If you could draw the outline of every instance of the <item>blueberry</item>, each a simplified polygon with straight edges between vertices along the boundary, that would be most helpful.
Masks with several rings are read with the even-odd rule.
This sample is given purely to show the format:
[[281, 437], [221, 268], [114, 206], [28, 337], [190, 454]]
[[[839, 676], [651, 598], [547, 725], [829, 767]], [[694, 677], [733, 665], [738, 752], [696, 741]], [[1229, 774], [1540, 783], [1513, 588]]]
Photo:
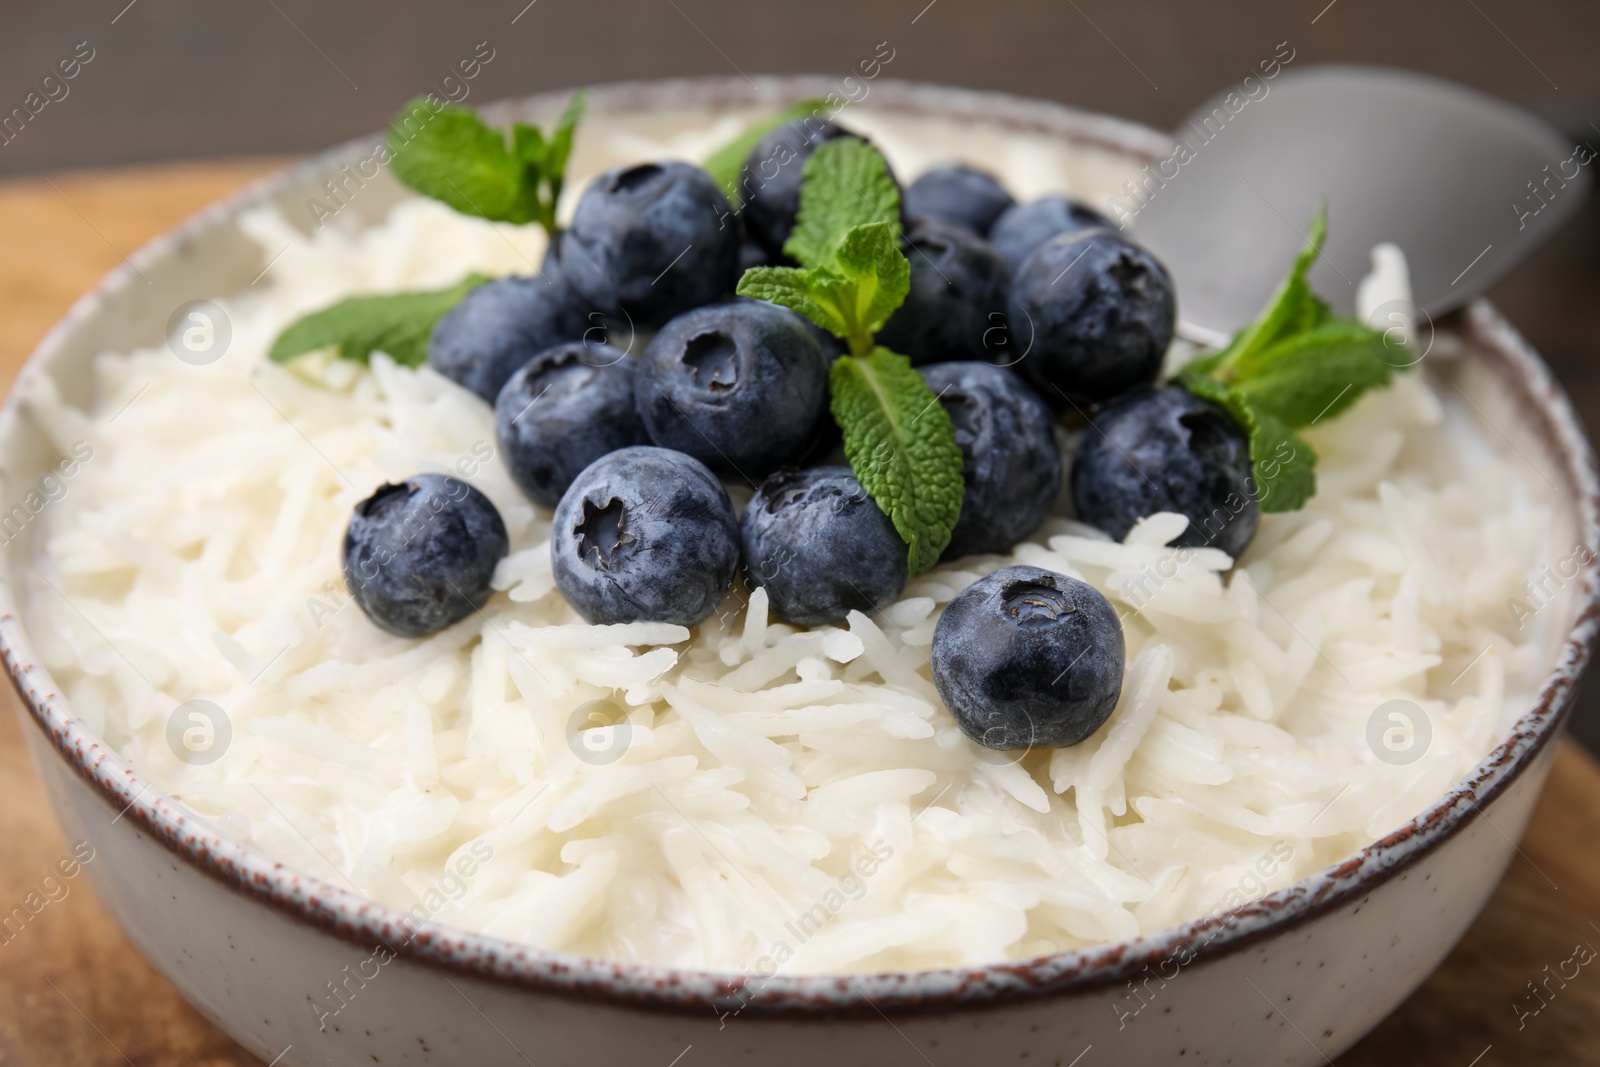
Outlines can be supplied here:
[[687, 453], [721, 473], [753, 481], [800, 457], [815, 438], [827, 407], [828, 360], [807, 325], [793, 312], [761, 301], [737, 300], [684, 313], [664, 326], [643, 353], [635, 384], [635, 403], [648, 434], [657, 445]]
[[891, 522], [845, 466], [829, 466], [776, 473], [764, 481], [744, 512], [741, 524], [742, 545], [749, 584], [766, 588], [772, 613], [789, 623], [808, 626], [839, 622], [853, 609], [871, 613], [895, 601], [908, 578], [908, 550]]
[[1061, 452], [1053, 432], [1050, 410], [1028, 385], [1011, 372], [983, 362], [952, 362], [925, 367], [921, 372], [953, 422], [963, 457], [964, 492], [959, 518], [943, 556], [947, 560], [980, 553], [1005, 553], [1039, 526], [1059, 496], [1063, 476]]
[[738, 261], [738, 273], [741, 277], [746, 270], [756, 267], [783, 265], [778, 258], [769, 255], [766, 250], [750, 234], [741, 211], [732, 216], [728, 222], [736, 228], [740, 239]]
[[738, 265], [740, 277], [747, 270], [757, 267], [780, 265], [761, 246], [752, 239], [747, 238], [740, 244]]
[[1155, 381], [1173, 334], [1176, 309], [1172, 280], [1163, 265], [1148, 252], [1111, 231], [1089, 229], [1052, 238], [1033, 252], [1015, 275], [1008, 306], [1007, 323], [1026, 352], [1017, 365], [1052, 405], [1065, 401], [1080, 405], [1099, 403]]
[[510, 378], [496, 400], [496, 437], [500, 453], [514, 481], [531, 500], [542, 506], [553, 509], [575, 477], [594, 460], [620, 448], [649, 443], [634, 404], [635, 364], [622, 352], [608, 345], [570, 342], [542, 352]]
[[919, 363], [985, 358], [987, 352], [1006, 338], [1005, 315], [1010, 273], [998, 254], [981, 238], [962, 227], [927, 219], [916, 219], [907, 231], [905, 252], [910, 263], [910, 289], [906, 300], [891, 316], [877, 337], [880, 344]]
[[708, 616], [727, 593], [739, 564], [739, 530], [732, 505], [722, 484], [701, 462], [681, 453], [648, 445], [619, 449], [594, 462], [578, 475], [556, 509], [550, 542], [555, 583], [572, 607], [591, 624], [651, 621], [693, 626]]
[[582, 338], [588, 325], [568, 287], [557, 278], [513, 276], [482, 284], [471, 291], [436, 323], [429, 342], [428, 363], [432, 368], [493, 404], [502, 386], [513, 373], [540, 352], [556, 344]]
[[488, 598], [495, 567], [509, 550], [508, 534], [496, 507], [483, 493], [456, 478], [435, 474], [418, 474], [398, 484], [385, 484], [355, 507], [343, 541], [343, 571], [353, 598], [370, 620], [383, 629], [402, 636], [419, 637], [437, 632], [475, 612]]
[[1114, 228], [1114, 224], [1099, 212], [1064, 197], [1057, 196], [1007, 208], [989, 229], [988, 238], [1014, 273], [1025, 259], [1044, 242], [1062, 234], [1092, 228]]
[[560, 275], [560, 248], [563, 231], [558, 230], [549, 236], [546, 250], [541, 260], [539, 275], [552, 281]]
[[1013, 198], [990, 174], [968, 167], [950, 164], [927, 171], [907, 188], [905, 194], [905, 211], [908, 216], [931, 218], [965, 228], [980, 236], [987, 234], [1000, 215], [1015, 204]]
[[1121, 541], [1138, 519], [1161, 511], [1187, 515], [1190, 525], [1174, 544], [1187, 547], [1216, 547], [1237, 559], [1251, 540], [1258, 524], [1258, 508], [1246, 436], [1224, 412], [1175, 385], [1137, 392], [1107, 406], [1095, 415], [1075, 455], [1071, 477], [1078, 517]]
[[1008, 566], [972, 584], [949, 603], [935, 628], [932, 646], [932, 673], [937, 690], [966, 736], [989, 748], [1005, 750], [1076, 745], [1090, 736], [1111, 716], [1121, 692], [1125, 654], [1124, 638], [1117, 614], [1103, 595], [1082, 581], [1032, 566]]
[[595, 178], [581, 197], [571, 225], [561, 240], [561, 269], [575, 292], [596, 309], [625, 315], [639, 325], [657, 325], [684, 311], [706, 304], [731, 291], [737, 280], [741, 233], [723, 193], [702, 169], [680, 162], [660, 162], [615, 168]]

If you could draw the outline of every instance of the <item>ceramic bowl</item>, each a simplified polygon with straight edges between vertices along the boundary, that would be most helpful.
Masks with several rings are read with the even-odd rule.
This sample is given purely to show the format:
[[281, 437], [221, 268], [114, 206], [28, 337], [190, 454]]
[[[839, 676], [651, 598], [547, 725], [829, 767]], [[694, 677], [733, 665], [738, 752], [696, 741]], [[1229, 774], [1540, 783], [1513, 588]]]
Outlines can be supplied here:
[[[31, 526], [9, 542], [0, 565], [0, 649], [29, 721], [23, 732], [67, 837], [93, 845], [88, 877], [133, 941], [203, 1014], [264, 1060], [277, 1065], [527, 1064], [846, 1065], [919, 1064], [1317, 1064], [1338, 1055], [1405, 999], [1456, 943], [1497, 885], [1536, 801], [1595, 633], [1596, 563], [1573, 580], [1562, 641], [1539, 693], [1500, 745], [1453, 791], [1361, 853], [1238, 911], [1105, 947], [992, 966], [846, 977], [779, 976], [736, 1013], [729, 975], [615, 963], [538, 949], [432, 924], [408, 940], [401, 913], [284, 866], [212, 831], [132, 770], [75, 715], [37, 659], [13, 595], [34, 551]], [[93, 354], [157, 341], [177, 304], [242, 289], [264, 269], [263, 254], [235, 225], [242, 210], [270, 202], [309, 228], [305, 204], [340, 167], [372, 155], [376, 136], [329, 151], [220, 203], [146, 246], [80, 301], [40, 345], [23, 375], [52, 375], [69, 401], [86, 402]], [[1561, 524], [1597, 558], [1596, 464], [1567, 400], [1541, 361], [1493, 309], [1480, 302], [1445, 324], [1463, 337], [1465, 353], [1437, 371], [1465, 395], [1488, 440], [1522, 457], [1558, 488]], [[1072, 181], [1108, 190], [1172, 146], [1166, 135], [1049, 103], [878, 79], [857, 107], [933, 132], [958, 126], [981, 160], [995, 131], [1029, 134], [1061, 151]], [[613, 85], [595, 91], [574, 171], [580, 177], [607, 164], [606, 129], [669, 130], [677, 119], [764, 110], [850, 88], [827, 78], [730, 79]], [[0, 464], [9, 501], [58, 457], [14, 395], [0, 415]], [[384, 175], [351, 202], [360, 220], [377, 220], [404, 192]], [[496, 104], [493, 117], [552, 118], [565, 94]]]

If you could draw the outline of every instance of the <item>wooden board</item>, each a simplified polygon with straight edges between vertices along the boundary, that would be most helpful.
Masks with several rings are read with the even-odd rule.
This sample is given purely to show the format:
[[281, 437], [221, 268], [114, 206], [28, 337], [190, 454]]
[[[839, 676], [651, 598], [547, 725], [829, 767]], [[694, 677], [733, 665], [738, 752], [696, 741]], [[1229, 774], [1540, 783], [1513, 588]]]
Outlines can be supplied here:
[[[1583, 943], [1600, 946], [1600, 763], [1573, 742], [1564, 745], [1519, 857], [1481, 918], [1440, 969], [1396, 1014], [1338, 1062], [1354, 1067], [1406, 1064], [1445, 1067], [1600, 1064], [1600, 968], [1584, 967], [1535, 1015], [1517, 1016], [1535, 1006], [1527, 984], [1545, 980]], [[14, 940], [0, 945], [0, 1067], [110, 1067], [176, 1064], [185, 1067], [247, 1067], [257, 1062], [197, 1013], [139, 956], [83, 881], [73, 881], [68, 896], [50, 905]], [[0, 386], [8, 388], [27, 353], [76, 296], [145, 240], [271, 167], [270, 162], [250, 161], [55, 176], [0, 187]], [[45, 799], [24, 751], [15, 715], [0, 716], [0, 911], [20, 902], [69, 850], [47, 811]]]

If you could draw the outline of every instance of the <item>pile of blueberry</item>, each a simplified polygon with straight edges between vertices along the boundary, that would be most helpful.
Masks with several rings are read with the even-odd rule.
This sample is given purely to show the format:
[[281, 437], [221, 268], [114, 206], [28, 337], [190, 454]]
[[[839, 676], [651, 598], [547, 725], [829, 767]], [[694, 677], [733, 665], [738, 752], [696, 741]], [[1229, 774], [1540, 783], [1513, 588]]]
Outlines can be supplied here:
[[[551, 547], [555, 583], [577, 613], [596, 625], [646, 620], [694, 626], [718, 608], [741, 569], [748, 585], [766, 588], [772, 614], [796, 626], [824, 625], [895, 602], [908, 579], [906, 543], [847, 467], [829, 459], [839, 442], [828, 408], [828, 372], [840, 343], [788, 309], [731, 295], [743, 268], [786, 263], [783, 245], [795, 223], [804, 160], [827, 139], [855, 136], [834, 123], [805, 120], [778, 127], [753, 148], [743, 172], [739, 213], [705, 171], [677, 161], [619, 167], [593, 180], [540, 275], [483, 283], [440, 320], [431, 339], [429, 365], [494, 404], [499, 451], [514, 480], [532, 502], [555, 511]], [[1185, 405], [1153, 386], [1173, 333], [1176, 303], [1167, 270], [1097, 213], [1060, 196], [1018, 205], [991, 175], [952, 165], [927, 172], [903, 192], [903, 248], [911, 266], [910, 294], [879, 334], [879, 343], [912, 359], [952, 420], [964, 461], [964, 500], [944, 558], [1005, 552], [1039, 526], [1059, 497], [1064, 472], [1052, 411], [1104, 411], [1104, 447], [1084, 448], [1073, 475], [1080, 516], [1120, 537], [1137, 516], [1206, 490], [1179, 461], [1169, 486], [1135, 484], [1123, 460], [1132, 452], [1157, 476], [1188, 449], [1220, 450], [1248, 468], [1243, 442], [1227, 420], [1197, 400]], [[949, 605], [935, 632], [932, 670], [941, 695], [967, 734], [994, 749], [1077, 743], [1106, 721], [1121, 691], [1124, 644], [1119, 622], [1106, 599], [1084, 583], [1032, 567], [1008, 567], [971, 586]], [[483, 494], [453, 478], [421, 474], [357, 504], [344, 544], [346, 578], [364, 611], [381, 627], [410, 637], [434, 632], [480, 609], [508, 540], [499, 516]], [[722, 483], [748, 483], [755, 495], [739, 517]], [[612, 344], [643, 333], [651, 338], [637, 359]]]

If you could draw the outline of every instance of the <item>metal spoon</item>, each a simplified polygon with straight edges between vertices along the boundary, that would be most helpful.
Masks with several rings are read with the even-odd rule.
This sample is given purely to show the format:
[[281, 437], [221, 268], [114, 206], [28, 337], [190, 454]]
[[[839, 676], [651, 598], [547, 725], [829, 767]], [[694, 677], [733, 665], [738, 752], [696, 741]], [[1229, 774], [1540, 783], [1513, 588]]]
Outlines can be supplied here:
[[1192, 335], [1226, 336], [1256, 316], [1301, 244], [1319, 199], [1328, 201], [1329, 239], [1311, 275], [1314, 288], [1343, 313], [1351, 313], [1372, 246], [1385, 241], [1397, 243], [1407, 256], [1415, 302], [1429, 315], [1439, 315], [1467, 301], [1503, 275], [1557, 229], [1588, 194], [1600, 136], [1576, 144], [1537, 117], [1476, 91], [1428, 76], [1378, 67], [1329, 65], [1282, 72], [1272, 81], [1253, 76], [1202, 105], [1179, 129], [1173, 155], [1145, 170], [1142, 182], [1107, 208], [1169, 267], [1181, 296], [1180, 315]]

